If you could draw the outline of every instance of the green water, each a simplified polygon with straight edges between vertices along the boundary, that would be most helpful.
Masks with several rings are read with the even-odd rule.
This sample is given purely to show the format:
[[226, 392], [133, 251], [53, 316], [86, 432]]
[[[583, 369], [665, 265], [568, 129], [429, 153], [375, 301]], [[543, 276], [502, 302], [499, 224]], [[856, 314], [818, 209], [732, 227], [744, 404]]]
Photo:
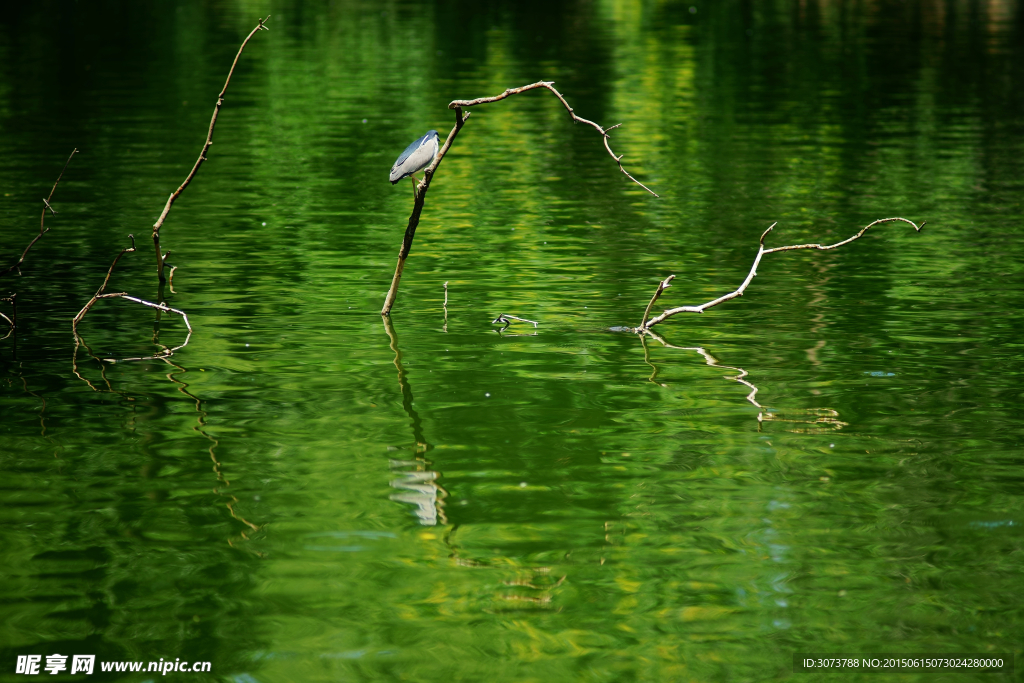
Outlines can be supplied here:
[[[17, 292], [18, 331], [0, 342], [0, 680], [34, 680], [13, 673], [18, 655], [95, 654], [98, 661], [209, 660], [211, 674], [170, 673], [165, 680], [278, 681], [634, 681], [887, 680], [861, 673], [793, 674], [793, 653], [1012, 653], [1023, 667], [1024, 472], [1024, 320], [1024, 5], [1019, 2], [647, 2], [537, 2], [27, 3], [0, 16], [0, 253], [5, 267], [33, 236], [44, 197], [72, 148], [79, 149], [52, 201], [58, 213], [18, 274], [0, 279], [0, 294]], [[385, 181], [395, 156], [426, 129], [451, 130], [450, 99], [486, 96], [542, 79], [553, 80], [579, 115], [616, 128], [611, 141], [628, 169], [662, 196], [656, 200], [619, 173], [594, 130], [572, 123], [550, 93], [531, 93], [476, 109], [435, 177], [388, 328], [379, 315], [412, 201], [411, 184]], [[135, 232], [140, 250], [121, 259], [110, 289], [157, 300], [149, 227], [196, 158], [228, 66], [243, 36], [269, 12], [271, 29], [252, 38], [229, 90], [207, 163], [174, 208], [161, 234], [176, 274], [163, 300], [187, 312], [196, 333], [168, 360], [103, 362], [150, 355], [186, 340], [181, 320], [122, 300], [101, 301], [84, 320], [77, 349], [70, 320], [98, 287], [111, 260]], [[608, 330], [637, 324], [659, 279], [678, 276], [657, 307], [702, 303], [736, 288], [749, 271], [762, 230], [778, 220], [767, 246], [844, 239], [872, 220], [899, 214], [928, 226], [882, 225], [837, 251], [769, 254], [744, 298], [655, 327], [663, 341]], [[903, 674], [898, 680], [1014, 680], [1014, 674]], [[97, 674], [53, 680], [156, 680], [153, 674]], [[501, 328], [489, 322], [502, 312], [540, 322]]]

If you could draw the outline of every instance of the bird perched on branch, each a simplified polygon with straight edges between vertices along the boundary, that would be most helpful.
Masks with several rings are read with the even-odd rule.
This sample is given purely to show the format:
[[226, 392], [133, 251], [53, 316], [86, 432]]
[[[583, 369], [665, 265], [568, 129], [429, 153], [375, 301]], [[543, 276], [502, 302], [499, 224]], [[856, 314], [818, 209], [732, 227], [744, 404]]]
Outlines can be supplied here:
[[430, 166], [436, 157], [439, 150], [438, 139], [438, 134], [436, 130], [431, 130], [410, 144], [396, 160], [390, 172], [390, 182], [394, 184], [407, 177], [412, 177], [415, 188], [417, 181], [414, 174]]

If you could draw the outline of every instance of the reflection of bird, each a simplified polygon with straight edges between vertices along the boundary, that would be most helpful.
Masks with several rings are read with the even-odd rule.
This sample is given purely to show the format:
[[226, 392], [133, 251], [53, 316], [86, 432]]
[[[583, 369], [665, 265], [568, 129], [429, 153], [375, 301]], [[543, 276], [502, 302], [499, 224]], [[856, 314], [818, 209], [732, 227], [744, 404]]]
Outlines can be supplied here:
[[414, 174], [426, 168], [432, 164], [439, 150], [438, 139], [438, 134], [436, 130], [430, 130], [424, 135], [410, 144], [398, 158], [395, 162], [390, 173], [390, 183], [395, 184], [402, 179], [411, 176], [415, 185], [417, 181]]

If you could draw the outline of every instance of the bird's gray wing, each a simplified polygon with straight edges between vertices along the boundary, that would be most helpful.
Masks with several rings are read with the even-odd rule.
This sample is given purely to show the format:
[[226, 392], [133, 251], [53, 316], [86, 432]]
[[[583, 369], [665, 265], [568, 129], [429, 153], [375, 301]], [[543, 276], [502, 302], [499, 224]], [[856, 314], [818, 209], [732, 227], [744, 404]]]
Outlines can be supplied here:
[[429, 136], [425, 136], [406, 149], [393, 166], [390, 176], [391, 183], [418, 172], [431, 164], [438, 150], [436, 139], [424, 140]]

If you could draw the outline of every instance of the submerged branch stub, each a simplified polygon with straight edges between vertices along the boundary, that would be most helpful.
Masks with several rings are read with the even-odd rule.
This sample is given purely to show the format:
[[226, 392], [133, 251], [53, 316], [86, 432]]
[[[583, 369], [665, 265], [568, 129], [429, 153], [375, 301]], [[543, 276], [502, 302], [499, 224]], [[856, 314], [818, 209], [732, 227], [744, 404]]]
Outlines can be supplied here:
[[26, 256], [38, 240], [50, 230], [45, 225], [46, 212], [50, 211], [52, 216], [57, 213], [50, 204], [56, 189], [73, 156], [78, 152], [77, 148], [74, 148], [65, 163], [57, 179], [52, 187], [48, 197], [42, 199], [44, 206], [41, 215], [39, 231], [26, 247], [18, 260], [0, 272], [0, 278], [18, 269], [25, 260]]
[[206, 154], [212, 145], [212, 139], [216, 123], [235, 69], [243, 51], [251, 38], [260, 30], [270, 30], [265, 24], [271, 16], [269, 15], [264, 19], [259, 19], [257, 25], [247, 36], [243, 41], [233, 61], [224, 85], [217, 98], [208, 130], [207, 138], [193, 167], [181, 185], [169, 196], [161, 213], [152, 228], [152, 238], [154, 243], [158, 278], [161, 283], [165, 282], [164, 269], [164, 258], [161, 253], [159, 232], [176, 200], [190, 183], [195, 176], [203, 162], [207, 160]]
[[823, 250], [831, 250], [850, 243], [861, 237], [870, 228], [884, 223], [901, 222], [911, 225], [919, 233], [927, 222], [922, 222], [920, 226], [910, 220], [899, 217], [893, 217], [876, 220], [867, 225], [851, 237], [831, 245], [811, 244], [790, 245], [771, 248], [766, 248], [764, 244], [765, 239], [778, 223], [774, 223], [760, 236], [758, 252], [746, 277], [737, 289], [713, 300], [696, 306], [685, 306], [669, 309], [651, 319], [647, 318], [650, 308], [666, 287], [672, 276], [659, 284], [659, 288], [648, 305], [642, 325], [632, 330], [638, 334], [643, 334], [652, 327], [672, 316], [681, 313], [702, 313], [706, 310], [742, 295], [757, 274], [757, 268], [764, 255], [779, 252], [806, 249]]

